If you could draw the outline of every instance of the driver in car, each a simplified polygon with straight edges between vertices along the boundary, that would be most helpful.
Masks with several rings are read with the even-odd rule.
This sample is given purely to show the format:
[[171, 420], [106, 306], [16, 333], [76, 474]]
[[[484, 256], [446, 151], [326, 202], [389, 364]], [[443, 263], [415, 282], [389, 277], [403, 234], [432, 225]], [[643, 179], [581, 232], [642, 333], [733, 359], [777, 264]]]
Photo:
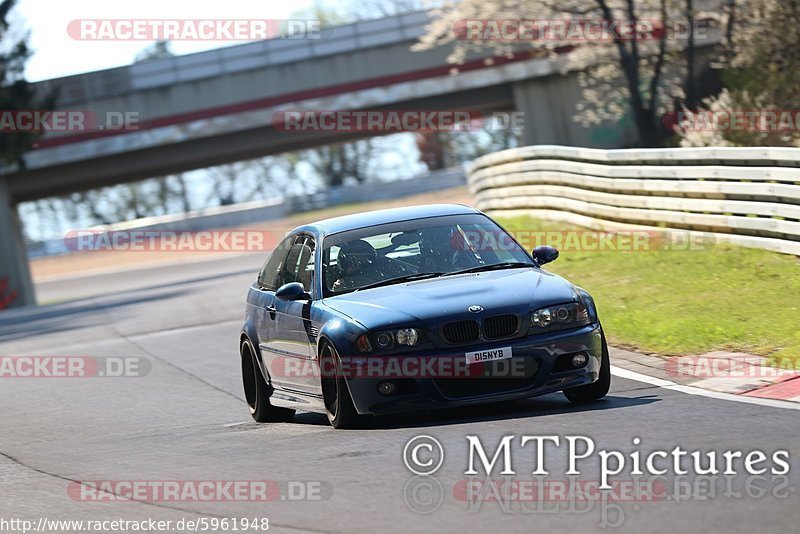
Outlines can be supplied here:
[[366, 240], [356, 240], [342, 244], [337, 257], [338, 277], [331, 289], [335, 292], [354, 289], [381, 279], [382, 275], [376, 270], [377, 252]]

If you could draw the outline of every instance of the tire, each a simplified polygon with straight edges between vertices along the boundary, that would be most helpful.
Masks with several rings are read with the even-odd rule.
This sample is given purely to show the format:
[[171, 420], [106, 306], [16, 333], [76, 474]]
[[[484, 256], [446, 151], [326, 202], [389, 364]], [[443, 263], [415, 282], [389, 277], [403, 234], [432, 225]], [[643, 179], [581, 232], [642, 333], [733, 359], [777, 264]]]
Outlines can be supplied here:
[[258, 422], [289, 422], [293, 417], [296, 411], [286, 408], [272, 406], [269, 397], [271, 389], [267, 384], [263, 376], [250, 340], [244, 339], [240, 348], [243, 384], [245, 397], [252, 418]]
[[330, 424], [336, 429], [358, 428], [363, 424], [365, 417], [358, 414], [356, 410], [350, 393], [342, 373], [338, 354], [330, 344], [326, 343], [322, 348], [320, 356], [321, 370], [335, 369], [334, 376], [324, 376], [328, 373], [322, 372], [321, 382], [326, 413]]
[[572, 404], [582, 404], [598, 400], [606, 396], [610, 388], [611, 383], [610, 362], [608, 348], [604, 334], [601, 327], [601, 336], [602, 350], [600, 371], [598, 379], [593, 383], [573, 388], [562, 390], [565, 396]]

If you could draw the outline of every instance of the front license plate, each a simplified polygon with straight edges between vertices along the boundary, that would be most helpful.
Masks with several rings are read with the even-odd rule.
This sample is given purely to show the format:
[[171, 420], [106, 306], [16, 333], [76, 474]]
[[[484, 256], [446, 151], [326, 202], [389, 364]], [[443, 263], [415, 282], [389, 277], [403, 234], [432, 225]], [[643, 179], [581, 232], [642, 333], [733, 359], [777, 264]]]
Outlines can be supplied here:
[[467, 365], [471, 364], [498, 360], [509, 359], [512, 357], [512, 347], [501, 348], [465, 353]]

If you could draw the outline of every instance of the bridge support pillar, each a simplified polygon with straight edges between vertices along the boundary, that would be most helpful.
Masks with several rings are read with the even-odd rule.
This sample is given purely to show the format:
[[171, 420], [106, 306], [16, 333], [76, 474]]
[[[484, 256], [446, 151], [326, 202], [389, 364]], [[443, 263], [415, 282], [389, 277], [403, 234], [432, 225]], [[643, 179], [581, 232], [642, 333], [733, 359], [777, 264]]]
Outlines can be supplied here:
[[551, 76], [533, 80], [517, 82], [513, 84], [513, 93], [515, 109], [524, 113], [524, 120], [525, 128], [522, 141], [526, 145], [571, 145], [575, 143], [573, 134], [576, 129], [572, 119], [575, 112], [573, 106], [575, 91], [567, 82], [568, 78], [560, 76]]
[[15, 205], [4, 180], [0, 179], [0, 314], [2, 309], [6, 308], [36, 304], [35, 294], [29, 268], [27, 254], [22, 232], [22, 228]]
[[525, 128], [522, 141], [524, 145], [550, 145], [577, 146], [595, 148], [619, 148], [628, 146], [636, 141], [636, 134], [631, 121], [627, 117], [617, 122], [605, 122], [598, 125], [584, 126], [575, 119], [578, 112], [577, 105], [584, 98], [575, 73], [564, 75], [555, 75], [529, 80], [521, 81], [513, 83], [513, 95], [515, 110], [524, 112], [524, 122]]

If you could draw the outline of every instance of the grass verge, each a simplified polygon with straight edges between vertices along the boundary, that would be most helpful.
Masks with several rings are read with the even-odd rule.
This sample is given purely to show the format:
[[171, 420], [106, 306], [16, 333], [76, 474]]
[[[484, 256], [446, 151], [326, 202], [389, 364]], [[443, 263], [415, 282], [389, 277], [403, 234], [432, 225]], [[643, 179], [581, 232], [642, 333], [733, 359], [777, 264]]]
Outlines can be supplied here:
[[[800, 361], [800, 262], [796, 257], [755, 249], [717, 244], [703, 246], [702, 250], [610, 251], [599, 252], [563, 251], [561, 257], [545, 268], [585, 288], [594, 296], [610, 343], [644, 352], [666, 355], [699, 354], [715, 350], [730, 350], [771, 357], [777, 363], [788, 360], [795, 365]], [[498, 221], [511, 231], [558, 231], [583, 229], [527, 217], [499, 218]]]

